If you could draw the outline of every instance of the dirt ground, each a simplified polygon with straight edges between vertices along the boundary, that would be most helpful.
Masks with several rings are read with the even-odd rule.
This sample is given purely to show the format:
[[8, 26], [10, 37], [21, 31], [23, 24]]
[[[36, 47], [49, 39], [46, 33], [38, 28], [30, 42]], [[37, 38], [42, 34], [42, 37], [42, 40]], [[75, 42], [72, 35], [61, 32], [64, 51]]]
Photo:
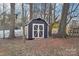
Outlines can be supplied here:
[[0, 55], [5, 56], [78, 56], [79, 54], [79, 38], [65, 38], [67, 39], [63, 38], [64, 39], [60, 38], [54, 38], [40, 39], [28, 40], [24, 41], [26, 42], [24, 43], [23, 39], [19, 38], [14, 38], [16, 39], [1, 39], [0, 42]]

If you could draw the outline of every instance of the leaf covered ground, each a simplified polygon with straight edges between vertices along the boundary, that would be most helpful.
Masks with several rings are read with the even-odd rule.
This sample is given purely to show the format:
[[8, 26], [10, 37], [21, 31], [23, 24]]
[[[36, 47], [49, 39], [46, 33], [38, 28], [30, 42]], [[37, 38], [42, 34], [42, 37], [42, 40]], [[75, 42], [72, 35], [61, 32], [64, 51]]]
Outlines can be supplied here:
[[0, 42], [0, 55], [5, 56], [75, 56], [79, 55], [79, 48], [78, 50], [79, 46], [79, 38], [65, 38], [67, 39], [63, 38], [54, 38], [40, 39], [28, 40], [24, 41], [26, 42], [24, 43], [23, 39], [19, 38], [14, 38], [16, 39], [1, 39]]

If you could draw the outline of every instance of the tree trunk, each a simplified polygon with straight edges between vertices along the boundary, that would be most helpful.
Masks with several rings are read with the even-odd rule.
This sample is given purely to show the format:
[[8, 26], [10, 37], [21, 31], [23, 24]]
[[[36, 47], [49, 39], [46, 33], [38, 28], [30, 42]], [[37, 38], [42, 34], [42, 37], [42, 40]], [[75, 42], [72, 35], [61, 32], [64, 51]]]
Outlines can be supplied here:
[[55, 13], [56, 3], [54, 3], [53, 6], [53, 24], [56, 20], [55, 19]]
[[58, 36], [61, 37], [66, 37], [66, 27], [67, 17], [69, 9], [69, 3], [64, 3], [63, 6], [61, 17], [60, 24], [59, 25]]
[[52, 25], [53, 21], [52, 10], [52, 4], [50, 2], [49, 11], [49, 36], [52, 36]]
[[26, 38], [25, 33], [25, 23], [24, 12], [24, 7], [22, 2], [22, 23], [23, 31], [23, 35], [24, 43]]
[[45, 6], [44, 13], [44, 20], [46, 16], [46, 2], [45, 4], [44, 8]]
[[[3, 15], [3, 39], [5, 39], [5, 12]], [[5, 9], [5, 7], [4, 2], [3, 4], [3, 13]]]
[[33, 15], [32, 10], [32, 3], [28, 4], [30, 5], [30, 20], [31, 20]]
[[12, 38], [16, 37], [15, 36], [14, 30], [15, 28], [15, 3], [11, 3], [10, 5], [11, 7], [11, 11], [10, 24], [10, 33], [9, 37]]

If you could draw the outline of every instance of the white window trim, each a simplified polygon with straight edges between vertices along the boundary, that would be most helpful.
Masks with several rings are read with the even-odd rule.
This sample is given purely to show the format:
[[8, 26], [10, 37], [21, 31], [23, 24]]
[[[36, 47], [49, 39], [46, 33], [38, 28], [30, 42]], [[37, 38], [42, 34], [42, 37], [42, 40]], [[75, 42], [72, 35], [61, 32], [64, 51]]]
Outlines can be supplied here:
[[[32, 37], [34, 38], [44, 38], [44, 24], [34, 24], [33, 23], [32, 30], [33, 28], [32, 33]], [[39, 25], [42, 25], [43, 26], [43, 30], [40, 30], [38, 29], [38, 32], [41, 31], [43, 31], [43, 36], [41, 37], [39, 37], [39, 34], [38, 35], [38, 37], [34, 37], [34, 26], [37, 25], [38, 25], [39, 28]]]

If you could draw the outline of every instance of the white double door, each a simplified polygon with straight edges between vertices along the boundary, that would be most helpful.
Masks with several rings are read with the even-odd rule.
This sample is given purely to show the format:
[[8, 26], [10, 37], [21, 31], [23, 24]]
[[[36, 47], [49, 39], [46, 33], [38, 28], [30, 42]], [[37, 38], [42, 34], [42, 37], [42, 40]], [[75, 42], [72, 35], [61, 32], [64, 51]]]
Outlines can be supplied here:
[[33, 28], [32, 35], [33, 38], [44, 38], [44, 24], [33, 24]]

